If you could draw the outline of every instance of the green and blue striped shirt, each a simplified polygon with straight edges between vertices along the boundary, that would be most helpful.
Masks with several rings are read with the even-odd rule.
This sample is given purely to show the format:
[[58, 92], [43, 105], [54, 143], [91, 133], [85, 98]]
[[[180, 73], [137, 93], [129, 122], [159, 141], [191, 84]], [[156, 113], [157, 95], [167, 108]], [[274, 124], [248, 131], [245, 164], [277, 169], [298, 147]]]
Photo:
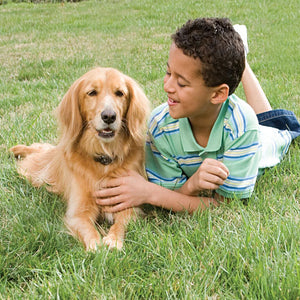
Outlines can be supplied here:
[[203, 148], [195, 141], [188, 119], [184, 118], [176, 120], [171, 117], [166, 103], [159, 106], [152, 113], [149, 124], [146, 146], [146, 169], [149, 181], [170, 189], [179, 189], [197, 170], [205, 158], [217, 159], [226, 165], [230, 173], [224, 184], [218, 188], [217, 193], [227, 198], [247, 198], [252, 194], [260, 168], [271, 167], [278, 163], [287, 150], [291, 140], [290, 134], [286, 131], [281, 131], [274, 128], [259, 125], [255, 114], [249, 104], [232, 94], [223, 104], [217, 119], [211, 131], [207, 146]]

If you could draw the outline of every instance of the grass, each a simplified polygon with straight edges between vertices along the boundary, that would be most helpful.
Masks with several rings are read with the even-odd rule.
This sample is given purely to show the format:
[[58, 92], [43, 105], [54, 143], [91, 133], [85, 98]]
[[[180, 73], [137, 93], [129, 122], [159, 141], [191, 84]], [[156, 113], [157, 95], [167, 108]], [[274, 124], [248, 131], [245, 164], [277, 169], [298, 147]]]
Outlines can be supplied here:
[[[162, 84], [170, 41], [170, 34], [189, 19], [204, 16], [228, 16], [234, 23], [247, 24], [250, 52], [248, 60], [261, 82], [274, 108], [291, 108], [300, 119], [299, 90], [299, 2], [295, 0], [287, 1], [244, 1], [240, 0], [222, 1], [164, 1], [136, 0], [112, 1], [105, 0], [73, 3], [8, 3], [0, 6], [0, 160], [0, 299], [295, 299], [300, 299], [299, 213], [300, 179], [299, 142], [293, 144], [281, 165], [268, 171], [258, 182], [253, 196], [246, 205], [236, 201], [228, 205], [191, 216], [184, 214], [174, 214], [150, 207], [148, 216], [129, 227], [124, 250], [119, 252], [101, 249], [95, 254], [84, 252], [82, 245], [67, 234], [63, 221], [65, 206], [61, 199], [43, 189], [35, 189], [17, 175], [14, 162], [7, 149], [16, 144], [40, 141], [54, 142], [56, 138], [56, 124], [53, 111], [72, 82], [88, 70], [98, 65], [116, 67], [140, 82], [154, 107], [165, 100]], [[243, 91], [239, 88], [237, 92], [243, 98]]]

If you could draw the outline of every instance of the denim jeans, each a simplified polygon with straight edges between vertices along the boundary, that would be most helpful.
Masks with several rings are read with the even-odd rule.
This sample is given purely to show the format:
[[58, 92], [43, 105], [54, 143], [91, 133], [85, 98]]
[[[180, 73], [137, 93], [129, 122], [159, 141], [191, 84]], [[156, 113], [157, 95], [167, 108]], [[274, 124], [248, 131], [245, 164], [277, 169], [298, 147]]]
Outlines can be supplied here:
[[277, 110], [272, 110], [257, 114], [257, 117], [260, 125], [277, 128], [278, 129], [283, 130], [287, 130], [290, 132], [292, 139], [294, 139], [300, 135], [300, 125], [294, 113], [291, 111], [283, 109], [275, 109]]

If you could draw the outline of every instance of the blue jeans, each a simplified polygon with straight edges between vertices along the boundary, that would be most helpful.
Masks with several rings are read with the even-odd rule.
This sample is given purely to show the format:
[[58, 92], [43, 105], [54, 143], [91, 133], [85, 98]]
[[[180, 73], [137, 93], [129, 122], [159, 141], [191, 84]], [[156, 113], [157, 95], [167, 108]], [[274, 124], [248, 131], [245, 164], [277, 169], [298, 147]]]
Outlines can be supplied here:
[[294, 113], [291, 111], [283, 109], [275, 109], [277, 110], [272, 110], [257, 114], [257, 117], [260, 125], [268, 126], [269, 127], [273, 127], [282, 130], [287, 130], [291, 133], [292, 139], [294, 139], [300, 135], [300, 125]]

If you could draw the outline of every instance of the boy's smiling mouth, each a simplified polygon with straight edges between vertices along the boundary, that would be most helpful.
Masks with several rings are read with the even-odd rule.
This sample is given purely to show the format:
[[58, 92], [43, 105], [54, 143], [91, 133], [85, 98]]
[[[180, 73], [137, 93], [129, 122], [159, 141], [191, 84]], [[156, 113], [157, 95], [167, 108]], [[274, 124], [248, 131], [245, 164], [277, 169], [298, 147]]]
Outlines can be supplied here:
[[178, 101], [176, 101], [170, 98], [168, 98], [168, 102], [167, 100], [169, 106], [175, 105], [180, 102]]

